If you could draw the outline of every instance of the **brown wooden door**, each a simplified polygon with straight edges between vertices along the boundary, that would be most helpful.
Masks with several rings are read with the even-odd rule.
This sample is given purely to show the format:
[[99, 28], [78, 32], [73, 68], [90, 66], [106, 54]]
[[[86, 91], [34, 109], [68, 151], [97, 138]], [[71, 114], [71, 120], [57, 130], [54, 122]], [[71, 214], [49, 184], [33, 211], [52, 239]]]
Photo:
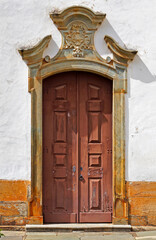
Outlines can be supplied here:
[[111, 157], [112, 141], [112, 82], [98, 75], [84, 72], [67, 72], [52, 76], [45, 80], [43, 86], [43, 178], [43, 214], [45, 223], [60, 222], [111, 222], [112, 204], [112, 161]]
[[78, 145], [77, 140], [77, 95], [76, 76], [76, 72], [70, 72], [56, 75], [45, 80], [43, 87], [43, 162], [43, 211], [45, 223], [52, 222], [77, 222], [78, 190], [78, 180], [76, 175], [76, 171], [78, 162], [77, 155], [78, 157], [77, 150]]
[[104, 81], [101, 76], [88, 73], [81, 73], [80, 71], [78, 80], [79, 84], [79, 99], [80, 125], [79, 130], [80, 152], [79, 160], [80, 162], [80, 173], [82, 176], [79, 182], [80, 186], [80, 192], [79, 196], [80, 206], [80, 222], [111, 222], [112, 204], [112, 178], [111, 174], [112, 170], [112, 158], [111, 156], [112, 148], [112, 94], [111, 81], [107, 80]]

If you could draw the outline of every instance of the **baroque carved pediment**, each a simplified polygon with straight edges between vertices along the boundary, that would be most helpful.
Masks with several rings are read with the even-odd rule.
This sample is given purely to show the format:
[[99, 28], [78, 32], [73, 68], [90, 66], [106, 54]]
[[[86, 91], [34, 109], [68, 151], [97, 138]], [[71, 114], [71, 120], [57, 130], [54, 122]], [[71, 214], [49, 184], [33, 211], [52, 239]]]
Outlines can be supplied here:
[[111, 79], [117, 78], [115, 89], [116, 88], [118, 92], [122, 89], [123, 93], [127, 91], [127, 82], [126, 78], [128, 62], [132, 61], [137, 52], [133, 50], [128, 50], [121, 47], [119, 45], [113, 38], [109, 36], [105, 36], [104, 39], [108, 47], [113, 54], [113, 59], [108, 56], [106, 59], [102, 58], [98, 53], [95, 48], [94, 41], [94, 36], [95, 32], [98, 28], [105, 18], [106, 14], [95, 13], [89, 9], [84, 7], [75, 6], [68, 8], [61, 12], [54, 12], [49, 15], [61, 33], [62, 37], [62, 43], [61, 47], [55, 57], [51, 59], [48, 55], [43, 58], [43, 53], [45, 49], [48, 45], [51, 39], [51, 36], [47, 36], [42, 39], [38, 44], [30, 49], [23, 49], [19, 50], [19, 52], [24, 60], [25, 60], [29, 68], [29, 90], [30, 92], [34, 85], [34, 80], [38, 73], [43, 77], [48, 76], [53, 72], [59, 72], [59, 69], [65, 69], [69, 71], [72, 69], [87, 69], [93, 72], [93, 65], [94, 67], [94, 72], [104, 72], [104, 74]]
[[59, 54], [66, 56], [68, 58], [85, 58], [86, 56], [92, 58], [100, 58], [100, 57], [96, 51], [94, 45], [94, 34], [98, 27], [102, 22], [104, 19], [106, 15], [104, 14], [96, 14], [94, 13], [89, 9], [82, 7], [76, 7], [76, 6], [67, 9], [60, 13], [60, 12], [57, 13], [55, 12], [50, 15], [51, 18], [57, 26], [60, 31], [62, 35], [62, 45], [61, 50], [63, 51]]
[[57, 26], [62, 35], [62, 45], [55, 57], [51, 59], [47, 55], [43, 60], [43, 52], [50, 42], [51, 36], [47, 36], [40, 41], [37, 45], [30, 49], [24, 49], [18, 50], [24, 60], [26, 61], [29, 68], [34, 68], [38, 69], [42, 66], [48, 64], [52, 64], [54, 60], [56, 61], [79, 60], [90, 61], [94, 61], [98, 63], [106, 65], [114, 69], [119, 68], [123, 69], [127, 68], [129, 61], [133, 60], [134, 56], [136, 55], [137, 51], [124, 49], [118, 45], [118, 44], [113, 38], [109, 36], [105, 36], [104, 40], [106, 41], [108, 47], [113, 54], [113, 60], [109, 57], [103, 59], [97, 52], [95, 48], [94, 41], [94, 35], [99, 26], [105, 18], [106, 14], [95, 13], [89, 9], [84, 7], [76, 6], [68, 8], [61, 12], [54, 11], [50, 16], [53, 21]]
[[60, 58], [61, 59], [65, 58], [66, 59], [76, 59], [80, 58], [85, 59], [96, 61], [100, 61], [111, 66], [119, 65], [122, 67], [127, 67], [127, 63], [132, 60], [137, 52], [138, 51], [128, 50], [121, 48], [115, 40], [109, 36], [105, 36], [105, 40], [110, 50], [113, 54], [113, 59], [107, 58], [106, 60], [102, 58], [97, 52], [94, 45], [94, 36], [95, 32], [106, 17], [106, 14], [94, 13], [90, 9], [78, 6], [75, 6], [68, 8], [61, 12], [55, 12], [49, 15], [53, 21], [57, 26], [58, 30], [62, 33], [62, 44], [61, 48], [59, 52], [54, 59], [56, 60]]

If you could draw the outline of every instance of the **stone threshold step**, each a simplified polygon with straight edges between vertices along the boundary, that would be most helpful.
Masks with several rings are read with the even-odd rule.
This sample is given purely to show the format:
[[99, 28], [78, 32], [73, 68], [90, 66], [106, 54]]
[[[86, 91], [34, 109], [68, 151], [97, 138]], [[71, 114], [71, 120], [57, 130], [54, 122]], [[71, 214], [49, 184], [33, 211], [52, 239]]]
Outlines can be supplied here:
[[109, 232], [116, 231], [114, 232], [121, 231], [127, 231], [125, 232], [131, 231], [131, 225], [122, 225], [104, 224], [89, 224], [83, 223], [85, 224], [76, 223], [78, 224], [52, 224], [34, 225], [26, 225], [26, 232], [64, 232], [81, 231], [89, 232], [93, 232], [98, 231], [96, 232], [101, 232], [106, 231], [104, 232]]

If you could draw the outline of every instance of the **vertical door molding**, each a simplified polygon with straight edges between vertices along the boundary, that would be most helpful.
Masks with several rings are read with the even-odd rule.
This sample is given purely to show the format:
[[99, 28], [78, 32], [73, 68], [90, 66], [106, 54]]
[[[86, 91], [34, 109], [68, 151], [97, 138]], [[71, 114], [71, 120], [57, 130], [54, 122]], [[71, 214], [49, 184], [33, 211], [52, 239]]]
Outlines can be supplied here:
[[113, 81], [113, 166], [113, 224], [128, 224], [128, 203], [125, 191], [125, 96], [124, 96], [127, 91], [127, 72], [128, 62], [132, 61], [137, 52], [138, 51], [131, 51], [121, 48], [111, 37], [107, 36], [104, 38], [109, 48], [113, 54], [113, 60], [109, 57], [103, 59], [97, 52], [94, 45], [94, 33], [105, 18], [106, 14], [96, 14], [87, 8], [76, 6], [67, 9], [60, 13], [55, 13], [50, 15], [51, 18], [57, 26], [62, 35], [62, 45], [59, 51], [55, 57], [51, 59], [48, 55], [43, 59], [43, 52], [48, 45], [51, 39], [51, 35], [46, 37], [37, 45], [31, 49], [23, 50], [25, 49], [19, 50], [19, 52], [29, 68], [28, 89], [31, 94], [31, 197], [29, 200], [28, 198], [29, 204], [28, 210], [29, 214], [27, 223], [35, 223], [33, 224], [43, 223], [42, 198], [42, 113], [42, 84], [45, 78], [54, 74], [67, 71], [86, 71], [95, 73], [103, 76]]
[[25, 50], [18, 50], [21, 56], [28, 66], [28, 90], [31, 94], [31, 194], [28, 200], [28, 214], [27, 223], [43, 223], [42, 208], [42, 81], [39, 70], [42, 64], [42, 56], [45, 49], [48, 45], [52, 36], [48, 36], [42, 39], [35, 47]]
[[105, 36], [105, 40], [109, 49], [110, 49], [113, 54], [113, 59], [117, 74], [116, 78], [113, 79], [113, 190], [114, 188], [113, 195], [113, 224], [128, 224], [128, 200], [126, 196], [125, 185], [125, 96], [124, 96], [127, 91], [127, 72], [128, 62], [133, 60], [134, 56], [136, 55], [137, 51], [126, 50], [122, 48], [109, 36]]

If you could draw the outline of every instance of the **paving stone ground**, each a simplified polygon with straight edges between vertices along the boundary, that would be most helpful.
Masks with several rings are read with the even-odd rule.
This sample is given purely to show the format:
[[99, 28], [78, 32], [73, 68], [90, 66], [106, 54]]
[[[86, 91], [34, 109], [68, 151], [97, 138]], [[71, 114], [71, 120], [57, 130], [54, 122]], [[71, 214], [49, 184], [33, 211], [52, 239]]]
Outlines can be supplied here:
[[119, 239], [124, 240], [134, 240], [134, 239], [131, 234], [127, 233], [111, 233], [97, 232], [99, 233], [93, 232], [74, 232], [70, 233], [45, 233], [47, 234], [41, 233], [35, 234], [31, 234], [27, 236], [26, 240], [44, 240], [42, 239], [48, 240], [52, 240], [50, 239], [57, 240], [71, 240], [69, 239], [76, 240], [115, 240]]
[[25, 236], [25, 231], [3, 231], [2, 229], [2, 232], [5, 236], [0, 239], [4, 240], [24, 240]]
[[54, 232], [48, 233], [42, 232], [28, 233], [25, 237], [25, 232], [17, 231], [3, 231], [5, 237], [0, 238], [3, 240], [156, 240], [156, 231], [133, 232], [84, 232], [77, 231], [75, 232]]

